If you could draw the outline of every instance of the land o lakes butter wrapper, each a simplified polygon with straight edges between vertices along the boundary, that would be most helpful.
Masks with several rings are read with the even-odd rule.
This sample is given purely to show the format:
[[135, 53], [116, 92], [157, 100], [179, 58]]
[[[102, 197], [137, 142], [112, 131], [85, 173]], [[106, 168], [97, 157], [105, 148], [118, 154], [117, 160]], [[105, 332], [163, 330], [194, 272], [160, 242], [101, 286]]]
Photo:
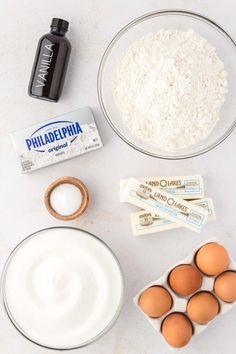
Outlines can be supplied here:
[[[145, 210], [141, 210], [141, 211], [131, 214], [131, 219], [133, 234], [136, 236], [156, 233], [181, 227], [181, 225], [175, 222], [169, 220], [158, 215], [154, 213], [149, 212]], [[198, 199], [189, 202], [192, 204], [197, 205], [204, 208], [208, 211], [208, 218], [207, 222], [214, 221], [216, 218], [213, 202], [211, 198], [205, 198], [203, 199]]]
[[26, 128], [11, 133], [11, 137], [22, 173], [30, 172], [83, 154], [97, 149], [103, 146], [92, 111], [88, 106], [69, 113], [64, 114]]
[[175, 222], [196, 232], [200, 232], [203, 226], [207, 222], [208, 216], [208, 211], [200, 206], [192, 204], [188, 201], [178, 198], [175, 196], [165, 192], [164, 189], [159, 189], [146, 184], [135, 179], [131, 178], [128, 182], [124, 191], [122, 195], [122, 202], [127, 202], [137, 206], [143, 209], [159, 215], [171, 221]]
[[[204, 198], [204, 184], [203, 179], [201, 175], [195, 175], [193, 176], [186, 176], [150, 177], [138, 178], [138, 180], [144, 183], [156, 188], [163, 189], [167, 192], [178, 197], [179, 198], [187, 200], [198, 199]], [[128, 182], [128, 179], [124, 179], [120, 181], [120, 196], [122, 199], [122, 194]]]

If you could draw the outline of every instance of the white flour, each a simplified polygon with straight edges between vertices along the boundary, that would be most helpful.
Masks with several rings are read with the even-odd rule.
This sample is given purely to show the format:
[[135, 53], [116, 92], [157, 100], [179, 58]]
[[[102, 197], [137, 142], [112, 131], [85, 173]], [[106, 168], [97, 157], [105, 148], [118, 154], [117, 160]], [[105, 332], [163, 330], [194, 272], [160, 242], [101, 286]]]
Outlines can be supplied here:
[[117, 63], [114, 69], [113, 82], [113, 91], [115, 102], [121, 113], [123, 120], [132, 133], [147, 143], [167, 151], [175, 151], [196, 143], [205, 138], [210, 134], [219, 119], [219, 114], [227, 89], [227, 74], [224, 69], [224, 65], [217, 55], [215, 48], [209, 44], [207, 40], [197, 34], [192, 30], [186, 31], [162, 30], [155, 33], [151, 33], [142, 37], [134, 42], [122, 56]]

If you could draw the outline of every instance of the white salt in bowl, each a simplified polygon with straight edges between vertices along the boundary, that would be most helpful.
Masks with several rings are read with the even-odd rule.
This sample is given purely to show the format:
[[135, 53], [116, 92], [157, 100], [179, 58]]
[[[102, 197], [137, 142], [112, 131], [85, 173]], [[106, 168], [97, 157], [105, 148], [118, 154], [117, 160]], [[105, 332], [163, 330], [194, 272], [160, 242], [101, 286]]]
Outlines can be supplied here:
[[89, 201], [89, 194], [87, 189], [83, 182], [75, 177], [66, 176], [58, 179], [51, 183], [48, 187], [45, 193], [44, 198], [45, 205], [49, 213], [54, 217], [60, 220], [65, 221], [69, 221], [74, 220], [81, 216], [85, 211], [88, 205]]
[[[98, 91], [98, 95], [101, 108], [108, 122], [117, 135], [133, 148], [148, 155], [165, 159], [183, 159], [193, 157], [207, 152], [216, 147], [228, 137], [233, 130], [236, 124], [236, 101], [234, 95], [236, 91], [236, 44], [229, 34], [218, 25], [211, 20], [198, 14], [191, 12], [179, 10], [164, 10], [150, 13], [138, 18], [127, 25], [116, 35], [107, 48], [102, 58], [99, 69], [97, 85]], [[218, 55], [225, 65], [225, 69], [228, 74], [228, 92], [224, 103], [220, 112], [220, 119], [211, 133], [206, 138], [195, 144], [175, 152], [168, 152], [147, 144], [140, 139], [133, 135], [123, 122], [121, 115], [115, 104], [112, 92], [112, 81], [114, 66], [122, 54], [134, 41], [151, 32], [156, 32], [160, 30], [175, 30], [186, 31], [192, 28], [197, 34], [207, 39], [209, 43], [215, 47]], [[178, 116], [176, 121], [178, 125]]]

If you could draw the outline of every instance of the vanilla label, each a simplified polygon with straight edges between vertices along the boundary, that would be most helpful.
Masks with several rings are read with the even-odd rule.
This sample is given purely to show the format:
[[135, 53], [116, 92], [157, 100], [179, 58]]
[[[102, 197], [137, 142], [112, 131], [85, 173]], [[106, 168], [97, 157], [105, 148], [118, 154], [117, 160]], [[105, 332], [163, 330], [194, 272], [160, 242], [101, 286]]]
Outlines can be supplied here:
[[48, 74], [49, 76], [49, 71], [51, 67], [51, 64], [53, 56], [54, 55], [53, 48], [55, 44], [46, 44], [48, 45], [44, 45], [43, 50], [42, 56], [40, 62], [37, 74], [36, 87], [43, 87], [46, 85]]

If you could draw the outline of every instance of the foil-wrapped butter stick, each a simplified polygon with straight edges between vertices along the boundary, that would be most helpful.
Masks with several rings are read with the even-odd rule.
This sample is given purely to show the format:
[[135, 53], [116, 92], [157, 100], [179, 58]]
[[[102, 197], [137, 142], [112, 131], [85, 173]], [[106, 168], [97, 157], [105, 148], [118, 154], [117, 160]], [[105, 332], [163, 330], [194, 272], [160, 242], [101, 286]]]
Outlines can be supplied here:
[[123, 192], [121, 199], [122, 202], [127, 202], [137, 206], [143, 209], [159, 215], [171, 221], [175, 222], [196, 232], [200, 232], [203, 226], [207, 222], [208, 216], [208, 212], [207, 210], [196, 205], [192, 204], [188, 201], [178, 198], [175, 196], [165, 192], [163, 189], [159, 189], [146, 184], [138, 180], [131, 178], [128, 182]]
[[[163, 189], [167, 192], [178, 197], [179, 198], [187, 200], [195, 199], [199, 199], [204, 197], [204, 186], [203, 179], [201, 175], [194, 175], [192, 176], [184, 176], [162, 177], [150, 177], [138, 178], [138, 180], [144, 183], [156, 188]], [[122, 179], [120, 182], [120, 195], [122, 198], [122, 194], [129, 180], [130, 179]]]
[[[164, 218], [157, 214], [144, 210], [131, 214], [131, 221], [133, 233], [135, 236], [142, 235], [151, 234], [163, 231], [174, 229], [181, 227], [181, 225], [177, 223]], [[196, 205], [200, 206], [208, 211], [208, 222], [212, 221], [216, 219], [214, 207], [213, 202], [211, 198], [203, 198], [205, 199], [191, 201], [190, 203]]]

